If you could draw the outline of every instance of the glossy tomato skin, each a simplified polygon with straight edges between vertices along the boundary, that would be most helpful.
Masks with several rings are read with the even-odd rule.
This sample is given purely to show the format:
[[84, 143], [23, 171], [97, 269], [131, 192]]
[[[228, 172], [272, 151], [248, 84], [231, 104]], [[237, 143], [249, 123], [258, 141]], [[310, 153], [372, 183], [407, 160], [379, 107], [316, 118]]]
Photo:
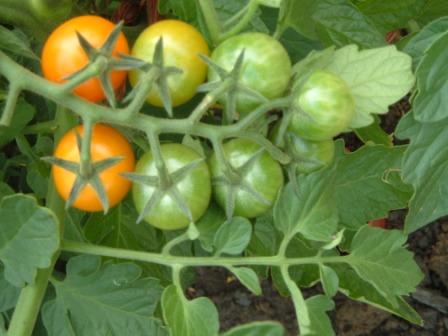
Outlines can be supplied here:
[[[79, 32], [93, 47], [98, 48], [102, 46], [114, 28], [115, 24], [99, 16], [86, 15], [73, 18], [63, 23], [52, 32], [46, 41], [42, 51], [41, 64], [44, 77], [49, 80], [58, 83], [63, 82], [65, 78], [83, 68], [88, 62], [88, 57], [79, 42], [76, 33]], [[105, 96], [99, 80], [95, 77], [81, 84], [75, 88], [74, 93], [79, 96], [89, 101], [96, 102], [103, 100]], [[113, 55], [118, 57], [119, 53], [124, 54], [129, 54], [129, 48], [127, 40], [123, 33], [120, 33], [116, 43]], [[113, 71], [111, 74], [111, 82], [114, 90], [118, 90], [125, 82], [127, 73], [124, 71]]]
[[326, 71], [318, 70], [311, 75], [305, 82], [303, 86], [296, 95], [292, 103], [293, 113], [289, 127], [289, 129], [301, 137], [309, 140], [320, 141], [331, 139], [340, 133], [348, 129], [351, 121], [355, 114], [355, 103], [349, 87], [340, 77]]
[[333, 161], [335, 150], [335, 146], [333, 140], [313, 141], [304, 139], [292, 133], [287, 133], [287, 151], [293, 159], [296, 165], [296, 169], [297, 173], [303, 173], [307, 174], [325, 167], [329, 165]]
[[[173, 74], [168, 77], [168, 84], [172, 100], [173, 106], [178, 106], [188, 101], [196, 94], [196, 90], [199, 85], [204, 82], [207, 74], [207, 65], [197, 56], [200, 54], [208, 56], [210, 52], [207, 44], [201, 33], [192, 26], [184, 22], [176, 20], [163, 20], [151, 25], [141, 32], [134, 44], [131, 52], [133, 56], [148, 62], [152, 62], [156, 45], [160, 38], [163, 38], [163, 42], [164, 62], [166, 66], [173, 66], [182, 70], [182, 74]], [[155, 87], [150, 93], [147, 98], [148, 103], [156, 106], [163, 107], [163, 103]], [[139, 71], [135, 70], [130, 72], [130, 82], [134, 87], [137, 83], [140, 75]]]
[[[265, 151], [256, 161], [256, 162], [243, 178], [246, 183], [254, 190], [264, 197], [270, 204], [266, 205], [244, 190], [239, 190], [236, 197], [235, 204], [234, 215], [249, 218], [260, 216], [268, 210], [273, 204], [284, 182], [283, 172], [280, 164], [276, 161]], [[259, 145], [245, 139], [233, 139], [223, 145], [225, 155], [230, 164], [234, 168], [238, 168], [244, 164], [260, 149]], [[214, 187], [214, 197], [218, 204], [224, 209], [226, 208], [226, 197], [229, 191], [227, 187], [222, 185], [218, 185]], [[223, 175], [214, 153], [210, 160], [210, 166], [212, 177], [218, 177]]]
[[[130, 144], [123, 135], [113, 128], [102, 124], [95, 125], [92, 133], [91, 148], [91, 158], [92, 162], [103, 160], [112, 157], [122, 157], [123, 159], [113, 166], [100, 173], [100, 178], [106, 191], [109, 201], [109, 206], [112, 207], [118, 204], [126, 195], [131, 187], [131, 182], [118, 174], [125, 172], [130, 172], [134, 171], [135, 161], [134, 153]], [[79, 162], [80, 158], [76, 137], [76, 131], [82, 136], [83, 132], [83, 126], [77, 126], [65, 134], [61, 139], [57, 145], [54, 154], [55, 157], [74, 162]], [[72, 206], [81, 210], [90, 212], [103, 211], [100, 200], [95, 191], [90, 185], [86, 185]], [[56, 188], [58, 192], [64, 200], [67, 200], [76, 178], [75, 174], [58, 166], [53, 166], [53, 176]]]
[[[289, 84], [291, 73], [291, 61], [287, 52], [280, 42], [268, 35], [256, 32], [251, 32], [234, 36], [226, 40], [217, 47], [212, 53], [212, 60], [225, 69], [229, 71], [233, 68], [241, 52], [244, 50], [244, 57], [240, 80], [242, 84], [256, 91], [269, 99], [281, 97], [285, 92]], [[258, 106], [259, 102], [248, 96], [241, 93], [237, 97], [236, 108], [238, 113], [246, 114]], [[209, 81], [214, 81], [220, 79], [215, 71], [209, 70]]]
[[[195, 221], [201, 217], [205, 212], [209, 204], [211, 196], [211, 182], [209, 169], [206, 163], [202, 162], [188, 173], [176, 186], [190, 210]], [[165, 195], [162, 199], [144, 218], [148, 223], [158, 228], [166, 230], [171, 230], [180, 229], [188, 226], [189, 220], [182, 211], [175, 201], [172, 200], [170, 196]], [[174, 143], [161, 145], [161, 152], [165, 162], [168, 172], [171, 173], [202, 157], [192, 149], [183, 145]], [[133, 188], [133, 195], [134, 203], [138, 212], [141, 213], [148, 201], [155, 191], [154, 187], [134, 183]], [[151, 152], [146, 152], [139, 160], [136, 166], [136, 172], [143, 175], [157, 176], [157, 170]]]

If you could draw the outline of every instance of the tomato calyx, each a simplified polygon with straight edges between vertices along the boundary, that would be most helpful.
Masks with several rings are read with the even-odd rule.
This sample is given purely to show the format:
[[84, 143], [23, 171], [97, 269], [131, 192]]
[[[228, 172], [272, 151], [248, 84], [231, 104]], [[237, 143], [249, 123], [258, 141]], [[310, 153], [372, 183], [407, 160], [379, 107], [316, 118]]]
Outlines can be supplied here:
[[[51, 164], [62, 168], [75, 174], [76, 178], [65, 205], [66, 210], [74, 204], [82, 190], [88, 185], [89, 185], [95, 190], [102, 205], [104, 214], [108, 213], [109, 207], [109, 200], [106, 191], [100, 178], [100, 174], [104, 171], [114, 166], [124, 159], [121, 157], [117, 156], [94, 162], [89, 161], [79, 163], [52, 156], [47, 157], [41, 157], [42, 160]], [[78, 151], [81, 153], [82, 141], [81, 137], [78, 132], [76, 134]]]
[[157, 175], [149, 175], [137, 173], [122, 173], [121, 175], [135, 183], [154, 188], [154, 191], [141, 212], [137, 220], [139, 224], [159, 203], [165, 196], [169, 196], [172, 200], [181, 210], [191, 223], [194, 222], [193, 215], [184, 198], [178, 189], [177, 186], [185, 177], [190, 172], [204, 162], [204, 157], [193, 161], [187, 164], [173, 172], [169, 173], [164, 164], [158, 165], [157, 168]]
[[226, 187], [228, 191], [226, 195], [225, 210], [227, 219], [231, 219], [233, 216], [237, 194], [241, 191], [245, 191], [261, 203], [267, 206], [271, 205], [269, 201], [253, 188], [245, 179], [266, 149], [260, 148], [244, 163], [238, 167], [234, 167], [228, 162], [223, 163], [222, 175], [212, 178], [212, 182], [213, 186], [222, 186]]
[[143, 67], [146, 63], [141, 60], [128, 55], [120, 55], [120, 59], [112, 56], [116, 44], [121, 32], [123, 22], [119, 22], [112, 31], [104, 43], [99, 49], [94, 47], [78, 32], [76, 32], [79, 43], [89, 59], [88, 64], [76, 72], [62, 79], [68, 80], [66, 88], [71, 90], [80, 84], [93, 77], [98, 76], [102, 88], [107, 100], [112, 107], [116, 107], [116, 101], [114, 89], [110, 77], [111, 72], [115, 70], [129, 70]]
[[222, 96], [224, 97], [223, 101], [224, 109], [224, 123], [228, 124], [237, 118], [237, 112], [236, 108], [237, 100], [237, 95], [243, 94], [259, 102], [260, 104], [268, 102], [268, 99], [258, 92], [242, 84], [240, 79], [242, 74], [242, 69], [244, 58], [244, 49], [239, 55], [232, 68], [229, 72], [208, 57], [202, 56], [201, 57], [208, 65], [210, 69], [218, 75], [219, 79], [214, 81], [203, 84], [198, 89], [199, 92], [213, 92], [222, 88], [224, 92], [217, 96], [218, 100]]
[[[182, 70], [176, 67], [170, 66], [165, 66], [163, 48], [163, 38], [160, 38], [156, 44], [152, 63], [147, 63], [139, 59], [139, 62], [143, 62], [144, 66], [136, 68], [144, 73], [140, 77], [138, 82], [133, 89], [124, 100], [124, 102], [134, 101], [132, 102], [143, 105], [149, 92], [154, 84], [155, 85], [160, 95], [165, 110], [170, 118], [173, 117], [173, 106], [168, 84], [168, 77], [172, 75], [182, 73]], [[127, 56], [132, 59], [138, 59], [133, 57]], [[135, 99], [138, 95], [139, 99]]]

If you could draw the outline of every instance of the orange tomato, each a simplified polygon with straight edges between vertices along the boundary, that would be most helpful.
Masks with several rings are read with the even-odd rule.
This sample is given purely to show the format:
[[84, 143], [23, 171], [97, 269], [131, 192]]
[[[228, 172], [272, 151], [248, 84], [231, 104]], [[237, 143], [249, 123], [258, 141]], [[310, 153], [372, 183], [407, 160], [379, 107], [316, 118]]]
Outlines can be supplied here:
[[[113, 23], [99, 16], [87, 16], [76, 17], [65, 22], [55, 29], [50, 35], [46, 41], [42, 52], [41, 63], [43, 74], [46, 79], [59, 83], [63, 82], [66, 77], [74, 73], [84, 67], [88, 62], [88, 57], [79, 42], [76, 32], [80, 33], [93, 47], [98, 48], [102, 46], [115, 26]], [[97, 78], [92, 78], [81, 84], [75, 88], [74, 93], [83, 98], [93, 102], [99, 102], [105, 98], [100, 82]], [[129, 48], [127, 40], [123, 33], [120, 33], [113, 51], [113, 55], [117, 57], [119, 53], [125, 54], [129, 54]], [[113, 71], [110, 75], [113, 88], [116, 90], [125, 82], [127, 73], [124, 71]]]
[[[98, 124], [93, 127], [91, 145], [91, 160], [94, 162], [118, 156], [124, 158], [113, 166], [108, 168], [100, 173], [100, 179], [105, 189], [109, 202], [109, 206], [112, 207], [119, 203], [126, 195], [130, 189], [131, 185], [130, 181], [120, 176], [120, 173], [134, 171], [135, 163], [135, 157], [131, 145], [123, 135], [113, 128], [102, 124]], [[67, 132], [60, 141], [55, 150], [54, 156], [61, 159], [79, 163], [80, 159], [80, 155], [76, 138], [76, 131], [82, 136], [83, 132], [83, 126], [78, 126]], [[96, 192], [91, 185], [86, 185], [79, 194], [73, 206], [78, 209], [91, 212], [103, 210], [100, 200]], [[64, 200], [67, 200], [76, 178], [75, 174], [59, 166], [53, 166], [53, 176], [55, 185], [58, 192]]]

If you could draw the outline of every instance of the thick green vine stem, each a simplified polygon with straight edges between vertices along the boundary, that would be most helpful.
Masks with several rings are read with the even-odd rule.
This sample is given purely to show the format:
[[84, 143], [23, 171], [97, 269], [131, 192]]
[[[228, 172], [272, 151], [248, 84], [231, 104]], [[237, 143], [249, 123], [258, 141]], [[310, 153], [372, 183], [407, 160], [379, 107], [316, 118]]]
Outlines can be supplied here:
[[[41, 303], [44, 297], [50, 276], [52, 274], [54, 265], [59, 255], [57, 252], [53, 259], [52, 265], [49, 268], [38, 270], [34, 285], [28, 285], [22, 289], [15, 308], [8, 330], [8, 336], [27, 336], [31, 335], [40, 310]], [[50, 178], [47, 196], [47, 202], [46, 206], [52, 210], [58, 219], [61, 226], [61, 235], [63, 235], [63, 224], [65, 213], [63, 200], [58, 195], [52, 180]], [[58, 107], [55, 120], [58, 123], [59, 127], [55, 134], [55, 141], [58, 141], [61, 136], [69, 129], [73, 126], [76, 121], [65, 109]]]

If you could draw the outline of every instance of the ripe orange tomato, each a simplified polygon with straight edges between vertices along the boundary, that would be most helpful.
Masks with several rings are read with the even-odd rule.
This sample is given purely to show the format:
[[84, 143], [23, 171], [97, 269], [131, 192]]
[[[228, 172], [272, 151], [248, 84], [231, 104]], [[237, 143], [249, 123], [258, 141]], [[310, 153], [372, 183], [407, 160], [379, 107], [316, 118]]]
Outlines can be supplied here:
[[[42, 52], [41, 63], [43, 74], [46, 79], [59, 83], [63, 82], [64, 78], [74, 73], [84, 67], [88, 62], [88, 57], [79, 42], [76, 32], [80, 33], [93, 47], [98, 48], [102, 46], [114, 28], [114, 23], [98, 16], [87, 16], [76, 17], [65, 22], [55, 29], [50, 35], [46, 41]], [[92, 78], [75, 88], [74, 93], [81, 97], [93, 102], [99, 102], [105, 98], [100, 82], [97, 78]], [[120, 33], [113, 51], [113, 55], [117, 57], [119, 53], [125, 54], [129, 54], [129, 47], [126, 38], [123, 33]], [[115, 91], [123, 84], [126, 79], [126, 71], [113, 71], [110, 75], [112, 85]]]
[[[164, 62], [166, 66], [173, 66], [182, 70], [182, 74], [175, 74], [168, 76], [168, 84], [173, 106], [181, 105], [191, 99], [196, 93], [197, 87], [204, 82], [207, 74], [207, 65], [197, 56], [201, 54], [209, 56], [209, 49], [205, 40], [199, 31], [191, 25], [181, 21], [175, 20], [162, 20], [146, 28], [138, 37], [132, 49], [132, 56], [136, 57], [148, 62], [152, 62], [156, 45], [160, 38], [163, 38], [163, 42]], [[150, 92], [147, 98], [148, 103], [156, 106], [163, 107], [163, 103], [155, 87]], [[140, 75], [138, 70], [132, 70], [130, 73], [130, 81], [133, 86], [137, 84]]]
[[[126, 195], [130, 189], [131, 185], [130, 181], [119, 175], [121, 173], [134, 171], [135, 163], [135, 157], [131, 146], [124, 136], [115, 129], [105, 125], [97, 124], [92, 131], [91, 150], [91, 158], [92, 162], [103, 160], [112, 157], [121, 156], [123, 159], [113, 166], [108, 168], [100, 173], [100, 179], [102, 182], [109, 200], [109, 206], [112, 207], [119, 203]], [[79, 163], [80, 159], [80, 155], [76, 138], [76, 131], [82, 136], [83, 132], [83, 126], [77, 126], [65, 134], [58, 144], [55, 150], [54, 156], [61, 159]], [[103, 210], [101, 202], [96, 192], [90, 185], [86, 185], [81, 191], [73, 206], [78, 209], [91, 212]], [[75, 174], [59, 166], [53, 166], [53, 176], [56, 188], [63, 199], [67, 200], [76, 178]]]

